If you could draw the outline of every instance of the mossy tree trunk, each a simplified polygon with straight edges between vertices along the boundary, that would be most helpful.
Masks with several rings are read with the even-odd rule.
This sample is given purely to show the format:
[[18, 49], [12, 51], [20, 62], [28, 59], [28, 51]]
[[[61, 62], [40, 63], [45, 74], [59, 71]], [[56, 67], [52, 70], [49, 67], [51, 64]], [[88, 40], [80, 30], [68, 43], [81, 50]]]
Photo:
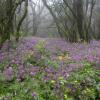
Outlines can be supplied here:
[[23, 22], [27, 15], [28, 7], [28, 0], [25, 0], [25, 8], [24, 13], [18, 24], [17, 28], [16, 37], [16, 41], [18, 42], [19, 41], [20, 33], [20, 29]]

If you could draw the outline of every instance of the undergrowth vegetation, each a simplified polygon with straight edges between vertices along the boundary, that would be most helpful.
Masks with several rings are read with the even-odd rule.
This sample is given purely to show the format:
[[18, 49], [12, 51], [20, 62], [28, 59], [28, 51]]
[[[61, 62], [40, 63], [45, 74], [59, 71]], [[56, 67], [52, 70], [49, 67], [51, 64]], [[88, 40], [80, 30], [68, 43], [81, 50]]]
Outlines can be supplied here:
[[[79, 62], [77, 62], [71, 59], [70, 53], [67, 51], [57, 50], [56, 52], [52, 52], [48, 49], [46, 47], [45, 41], [41, 41], [34, 46], [35, 48], [33, 53], [33, 50], [25, 54], [23, 58], [24, 60], [23, 64], [21, 64], [17, 61], [12, 60], [12, 63], [6, 62], [8, 61], [3, 61], [0, 65], [0, 100], [99, 100], [100, 98], [100, 70], [97, 70], [94, 65], [94, 64], [85, 59]], [[76, 66], [75, 68], [73, 67]]]
[[60, 99], [67, 100], [91, 100], [99, 100], [100, 96], [100, 83], [99, 85], [100, 79], [100, 71], [98, 71], [92, 68], [92, 66], [85, 66], [83, 69], [79, 70], [79, 69], [71, 74], [67, 80], [62, 77], [64, 76], [58, 77], [58, 78], [54, 80], [50, 79], [48, 81], [44, 81], [44, 78], [47, 73], [45, 72], [40, 71], [40, 72], [34, 75], [27, 75], [25, 76], [25, 80], [22, 82], [21, 82], [17, 79], [14, 76], [13, 79], [9, 81], [5, 81], [5, 79], [0, 72], [0, 100], [3, 100], [4, 98], [10, 100], [62, 100]]

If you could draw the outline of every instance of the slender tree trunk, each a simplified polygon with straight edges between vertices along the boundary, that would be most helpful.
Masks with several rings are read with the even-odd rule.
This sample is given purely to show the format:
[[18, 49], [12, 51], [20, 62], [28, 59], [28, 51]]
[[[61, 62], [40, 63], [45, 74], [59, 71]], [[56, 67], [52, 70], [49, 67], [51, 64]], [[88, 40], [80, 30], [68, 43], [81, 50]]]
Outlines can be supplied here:
[[21, 19], [18, 24], [17, 28], [16, 41], [18, 42], [19, 41], [20, 33], [20, 28], [27, 14], [28, 9], [27, 11], [28, 5], [28, 0], [25, 0], [25, 10], [23, 15]]

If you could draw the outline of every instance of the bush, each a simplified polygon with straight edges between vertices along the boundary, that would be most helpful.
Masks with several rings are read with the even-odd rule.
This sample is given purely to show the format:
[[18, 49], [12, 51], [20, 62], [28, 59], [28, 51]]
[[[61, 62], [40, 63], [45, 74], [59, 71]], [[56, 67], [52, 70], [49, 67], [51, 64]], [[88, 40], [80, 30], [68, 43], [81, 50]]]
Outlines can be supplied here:
[[100, 74], [100, 71], [97, 70], [92, 68], [93, 67], [88, 66], [84, 66], [86, 67], [81, 70], [78, 70], [71, 75], [67, 81], [68, 91], [66, 92], [69, 96], [73, 96], [75, 100], [77, 99], [80, 100], [99, 100], [100, 96], [100, 86], [99, 84], [100, 80], [100, 76], [99, 78]]

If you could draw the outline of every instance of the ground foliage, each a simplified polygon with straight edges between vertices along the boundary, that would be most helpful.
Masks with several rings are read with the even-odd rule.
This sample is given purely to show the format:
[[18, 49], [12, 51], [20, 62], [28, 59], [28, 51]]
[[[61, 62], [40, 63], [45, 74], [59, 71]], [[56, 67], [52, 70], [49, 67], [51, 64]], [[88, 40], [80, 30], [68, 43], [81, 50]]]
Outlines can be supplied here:
[[75, 43], [71, 44], [59, 39], [48, 39], [34, 38], [28, 39], [24, 39], [17, 44], [13, 42], [9, 49], [8, 48], [8, 43], [6, 43], [0, 52], [0, 100], [52, 100], [99, 100], [100, 98], [100, 68], [100, 52], [99, 54], [100, 48], [100, 42], [94, 41], [93, 40], [90, 44], [82, 43], [84, 44], [79, 43]]

